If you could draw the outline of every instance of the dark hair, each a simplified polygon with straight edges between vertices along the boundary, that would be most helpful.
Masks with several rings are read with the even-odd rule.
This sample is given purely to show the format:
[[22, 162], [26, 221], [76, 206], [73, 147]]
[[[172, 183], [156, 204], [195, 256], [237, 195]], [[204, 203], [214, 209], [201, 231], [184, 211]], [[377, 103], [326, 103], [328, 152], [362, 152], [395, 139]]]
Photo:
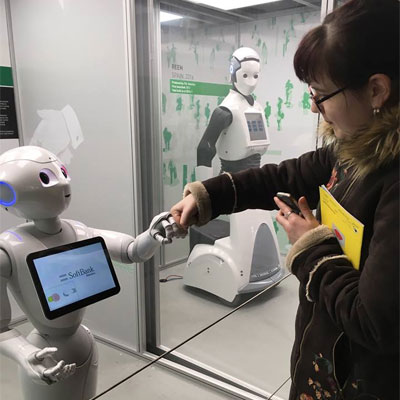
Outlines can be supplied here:
[[299, 45], [294, 58], [294, 68], [299, 79], [305, 82], [318, 81], [325, 77], [329, 78], [339, 87], [347, 87], [351, 89], [358, 89], [367, 83], [369, 77], [376, 73], [381, 73], [390, 77], [392, 81], [392, 89], [391, 102], [398, 102], [399, 66], [399, 0], [350, 0], [326, 16], [322, 24], [312, 29], [304, 36]]

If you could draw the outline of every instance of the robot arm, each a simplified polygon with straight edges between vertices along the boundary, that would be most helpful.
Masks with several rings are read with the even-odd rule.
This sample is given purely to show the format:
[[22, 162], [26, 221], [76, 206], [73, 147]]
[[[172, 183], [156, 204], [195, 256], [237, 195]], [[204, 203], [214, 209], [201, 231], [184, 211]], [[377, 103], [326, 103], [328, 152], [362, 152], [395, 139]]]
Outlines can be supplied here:
[[1, 327], [0, 338], [0, 353], [14, 360], [26, 371], [33, 381], [42, 384], [51, 384], [61, 380], [65, 379], [74, 373], [76, 365], [72, 364], [65, 365], [64, 361], [57, 362], [52, 355], [58, 350], [53, 347], [47, 347], [43, 349], [38, 348], [27, 341], [17, 330], [7, 328], [11, 318], [11, 309], [7, 292], [7, 281], [11, 275], [11, 262], [7, 253], [2, 249], [0, 249], [0, 314]]
[[178, 226], [169, 212], [164, 212], [154, 217], [150, 224], [149, 229], [139, 235], [135, 238], [129, 235], [117, 232], [96, 229], [92, 229], [92, 233], [96, 236], [100, 236], [104, 238], [112, 259], [123, 263], [142, 262], [147, 260], [153, 256], [155, 252], [162, 244], [166, 244], [171, 242], [173, 237], [184, 237], [188, 233]]
[[197, 165], [200, 166], [212, 167], [212, 160], [216, 153], [216, 143], [222, 131], [228, 127], [232, 122], [233, 117], [231, 111], [225, 107], [221, 106], [214, 110], [209, 123], [198, 146], [197, 151]]

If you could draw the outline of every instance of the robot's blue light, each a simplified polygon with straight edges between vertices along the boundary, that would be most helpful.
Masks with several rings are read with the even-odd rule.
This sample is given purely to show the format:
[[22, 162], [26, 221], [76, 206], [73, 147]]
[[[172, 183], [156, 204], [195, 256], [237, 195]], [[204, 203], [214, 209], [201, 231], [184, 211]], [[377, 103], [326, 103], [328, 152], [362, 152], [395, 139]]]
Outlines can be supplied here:
[[16, 195], [15, 191], [11, 185], [5, 182], [0, 181], [0, 186], [5, 186], [7, 191], [10, 191], [11, 196], [11, 200], [5, 200], [1, 198], [0, 199], [0, 205], [2, 205], [6, 207], [11, 206], [16, 202]]

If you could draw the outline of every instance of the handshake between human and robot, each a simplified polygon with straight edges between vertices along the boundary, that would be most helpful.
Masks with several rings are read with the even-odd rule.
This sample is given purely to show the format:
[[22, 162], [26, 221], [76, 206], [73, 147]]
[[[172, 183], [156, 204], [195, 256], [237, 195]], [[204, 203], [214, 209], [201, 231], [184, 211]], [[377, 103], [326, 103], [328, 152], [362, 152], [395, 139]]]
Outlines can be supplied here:
[[[135, 238], [123, 233], [91, 228], [77, 221], [60, 218], [60, 214], [67, 209], [71, 200], [71, 179], [61, 161], [53, 154], [42, 148], [34, 146], [24, 146], [4, 152], [0, 157], [0, 204], [6, 211], [30, 221], [9, 229], [0, 234], [0, 353], [16, 361], [19, 366], [22, 391], [25, 399], [34, 400], [56, 398], [60, 400], [83, 400], [94, 396], [96, 391], [98, 359], [96, 345], [90, 330], [81, 324], [86, 305], [118, 292], [119, 286], [110, 259], [123, 263], [143, 262], [151, 258], [162, 244], [170, 243], [174, 237], [184, 237], [187, 233], [176, 225], [171, 215], [165, 211], [153, 218], [148, 229]], [[8, 286], [21, 309], [35, 328], [26, 338], [15, 329], [10, 329], [11, 309], [7, 291]], [[65, 273], [62, 268], [68, 269], [68, 257], [76, 256], [86, 260], [92, 253], [106, 275], [96, 274], [92, 270], [82, 268], [75, 272]], [[107, 285], [102, 276], [107, 276]]]

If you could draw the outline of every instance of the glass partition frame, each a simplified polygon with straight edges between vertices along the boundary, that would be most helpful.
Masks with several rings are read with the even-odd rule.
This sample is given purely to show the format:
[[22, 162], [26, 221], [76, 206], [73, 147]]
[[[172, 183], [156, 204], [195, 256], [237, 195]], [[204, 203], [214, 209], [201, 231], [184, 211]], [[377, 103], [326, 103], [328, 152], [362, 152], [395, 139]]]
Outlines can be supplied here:
[[[157, 78], [162, 76], [161, 65], [161, 32], [159, 16], [161, 0], [130, 0], [135, 10], [136, 37], [138, 38], [136, 51], [137, 59], [138, 99], [139, 139], [142, 157], [145, 153], [144, 159], [141, 164], [142, 200], [143, 205], [142, 220], [144, 225], [150, 221], [150, 217], [163, 209], [163, 183], [158, 171], [162, 171], [162, 148], [161, 139], [162, 121], [161, 81]], [[169, 349], [161, 344], [160, 333], [160, 303], [159, 271], [166, 267], [165, 253], [163, 248], [159, 255], [150, 261], [145, 263], [142, 285], [143, 299], [145, 306], [145, 335], [143, 339], [143, 347], [147, 356], [151, 357], [158, 356]], [[184, 356], [168, 354], [165, 358], [158, 361], [191, 376], [243, 396], [243, 398], [263, 398], [261, 391], [257, 394], [239, 384], [219, 376], [203, 365], [186, 360]], [[321, 7], [321, 19], [333, 9], [336, 0], [322, 0]], [[177, 5], [190, 4], [180, 0], [166, 1]], [[296, 1], [306, 6], [310, 4], [306, 1]], [[194, 8], [199, 6], [192, 4]]]

